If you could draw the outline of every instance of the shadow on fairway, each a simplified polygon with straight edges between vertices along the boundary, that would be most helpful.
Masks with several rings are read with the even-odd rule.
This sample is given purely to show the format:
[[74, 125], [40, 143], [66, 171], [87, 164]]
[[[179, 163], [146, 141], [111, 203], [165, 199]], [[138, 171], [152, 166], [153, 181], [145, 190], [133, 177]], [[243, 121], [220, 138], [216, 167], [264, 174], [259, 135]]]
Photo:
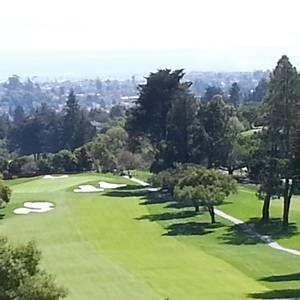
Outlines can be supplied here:
[[278, 239], [291, 236], [297, 234], [297, 227], [295, 223], [290, 223], [287, 230], [282, 230], [282, 224], [281, 219], [277, 218], [272, 219], [268, 222], [261, 222], [259, 218], [252, 218], [243, 224], [239, 225], [234, 225], [228, 228], [226, 234], [221, 237], [225, 244], [242, 245], [252, 245], [261, 243], [265, 243], [257, 237], [254, 236], [253, 233], [257, 233], [261, 235], [267, 235], [274, 239]]
[[223, 227], [224, 225], [220, 223], [210, 224], [212, 223], [202, 222], [185, 222], [187, 223], [172, 224], [166, 228], [168, 232], [162, 235], [166, 236], [170, 236], [187, 235], [203, 235], [207, 234], [212, 233], [218, 228]]
[[115, 197], [119, 197], [117, 198], [124, 197], [139, 197], [145, 195], [145, 190], [143, 189], [129, 189], [125, 190], [121, 189], [118, 189], [114, 190], [108, 191], [103, 194], [104, 196]]
[[291, 274], [277, 275], [261, 278], [260, 281], [273, 282], [290, 281], [299, 281], [300, 279], [300, 273], [293, 273]]
[[152, 222], [153, 221], [160, 221], [178, 219], [182, 219], [189, 218], [193, 217], [197, 215], [194, 211], [184, 211], [180, 212], [169, 212], [158, 214], [152, 214], [144, 215], [140, 217], [134, 218], [137, 220], [148, 220]]
[[255, 293], [249, 294], [249, 297], [253, 299], [299, 299], [300, 297], [300, 289], [284, 289], [280, 290], [275, 290], [258, 293]]
[[[259, 299], [300, 299], [300, 289], [282, 289], [280, 290], [275, 290], [259, 293], [255, 293], [249, 294], [250, 298]], [[300, 279], [300, 273], [293, 273], [291, 274], [275, 275], [267, 277], [261, 278], [260, 281], [271, 282], [295, 281], [299, 281]]]
[[244, 225], [234, 225], [232, 226], [227, 228], [226, 233], [222, 236], [218, 238], [221, 239], [224, 244], [237, 245], [253, 245], [261, 243], [263, 243], [260, 239], [254, 236], [253, 237], [253, 233], [249, 232], [246, 226]]
[[265, 235], [269, 235], [274, 239], [278, 239], [286, 237], [289, 237], [293, 235], [300, 234], [298, 233], [297, 232], [297, 227], [295, 223], [290, 223], [287, 229], [286, 230], [282, 230], [282, 222], [280, 218], [273, 218], [271, 219], [267, 222], [261, 222], [259, 218], [251, 218], [246, 224], [252, 226], [255, 231], [260, 234]]

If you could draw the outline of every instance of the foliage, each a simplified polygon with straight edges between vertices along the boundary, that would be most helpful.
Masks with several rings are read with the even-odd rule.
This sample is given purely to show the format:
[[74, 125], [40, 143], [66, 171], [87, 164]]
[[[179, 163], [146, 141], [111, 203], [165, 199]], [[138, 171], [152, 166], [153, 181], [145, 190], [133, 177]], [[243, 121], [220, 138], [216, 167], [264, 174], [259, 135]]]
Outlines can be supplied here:
[[7, 186], [1, 181], [0, 182], [0, 206], [2, 206], [4, 204], [9, 202], [10, 201], [11, 193], [12, 193], [10, 188]]
[[132, 108], [128, 116], [126, 124], [126, 128], [130, 135], [140, 135], [142, 134], [148, 137], [153, 145], [157, 145], [166, 139], [167, 131], [167, 116], [171, 106], [174, 94], [184, 87], [180, 82], [184, 75], [183, 70], [176, 70], [173, 72], [167, 69], [165, 70], [160, 70], [155, 73], [150, 73], [149, 77], [146, 78], [147, 82], [139, 87], [140, 95], [136, 103], [136, 107]]
[[41, 258], [41, 254], [37, 249], [33, 242], [29, 242], [28, 244], [15, 247], [9, 243], [7, 239], [1, 236], [0, 241], [0, 298], [3, 299], [42, 300], [54, 300], [63, 298], [67, 295], [66, 290], [56, 284], [51, 276], [48, 275], [38, 267]]
[[53, 155], [52, 161], [53, 171], [56, 173], [72, 172], [76, 171], [76, 167], [75, 158], [72, 152], [68, 150], [62, 150], [57, 153]]
[[208, 210], [210, 214], [212, 223], [215, 223], [214, 205], [221, 204], [227, 196], [236, 191], [236, 185], [234, 180], [229, 176], [223, 174], [216, 170], [211, 169], [199, 168], [195, 168], [187, 172], [179, 179], [178, 183], [175, 188], [175, 198], [180, 201], [188, 201], [192, 202], [196, 212], [199, 211], [199, 206], [205, 206]]
[[220, 87], [212, 86], [208, 86], [205, 91], [205, 93], [203, 99], [206, 103], [212, 100], [215, 96], [219, 96], [223, 97], [224, 96], [224, 92], [223, 91]]

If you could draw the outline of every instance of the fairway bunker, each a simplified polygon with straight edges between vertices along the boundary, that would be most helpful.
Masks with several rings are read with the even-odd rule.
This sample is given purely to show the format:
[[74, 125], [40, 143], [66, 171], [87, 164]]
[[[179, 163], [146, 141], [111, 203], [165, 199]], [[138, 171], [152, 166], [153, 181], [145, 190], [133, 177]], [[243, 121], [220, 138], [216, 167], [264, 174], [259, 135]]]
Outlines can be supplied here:
[[125, 187], [128, 185], [126, 184], [117, 184], [109, 183], [101, 181], [100, 183], [99, 181], [100, 188], [105, 189], [115, 189], [123, 187]]
[[17, 215], [26, 215], [30, 213], [45, 213], [50, 211], [54, 209], [54, 204], [50, 202], [26, 202], [22, 205], [25, 207], [17, 208], [12, 212]]
[[67, 178], [70, 176], [66, 175], [46, 175], [42, 178], [47, 179], [60, 179]]
[[79, 185], [81, 186], [77, 186], [79, 187], [73, 190], [73, 191], [77, 193], [86, 193], [101, 192], [105, 190], [102, 188], [96, 188], [95, 186], [91, 185]]

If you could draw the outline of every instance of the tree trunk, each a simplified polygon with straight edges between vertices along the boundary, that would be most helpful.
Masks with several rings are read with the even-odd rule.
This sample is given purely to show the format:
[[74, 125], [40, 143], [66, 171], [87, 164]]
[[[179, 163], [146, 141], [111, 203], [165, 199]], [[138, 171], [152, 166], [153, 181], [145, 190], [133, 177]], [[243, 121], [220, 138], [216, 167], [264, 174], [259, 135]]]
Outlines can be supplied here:
[[262, 218], [261, 220], [265, 222], [268, 222], [270, 217], [269, 210], [270, 206], [271, 194], [268, 192], [265, 197], [264, 200], [262, 211]]
[[283, 230], [286, 230], [288, 228], [289, 220], [289, 213], [290, 205], [290, 201], [289, 197], [285, 198], [284, 199], [283, 213], [283, 217], [282, 226]]
[[233, 175], [234, 169], [233, 167], [229, 167], [228, 170], [229, 175]]
[[289, 179], [287, 178], [285, 179], [284, 192], [284, 197], [283, 212], [282, 229], [285, 230], [288, 228], [289, 222], [289, 214], [291, 198], [293, 193], [294, 181], [290, 186]]
[[211, 219], [211, 223], [213, 224], [216, 223], [215, 217], [214, 206], [209, 206], [208, 209]]
[[195, 213], [197, 213], [201, 210], [199, 210], [199, 205], [194, 205], [195, 211]]

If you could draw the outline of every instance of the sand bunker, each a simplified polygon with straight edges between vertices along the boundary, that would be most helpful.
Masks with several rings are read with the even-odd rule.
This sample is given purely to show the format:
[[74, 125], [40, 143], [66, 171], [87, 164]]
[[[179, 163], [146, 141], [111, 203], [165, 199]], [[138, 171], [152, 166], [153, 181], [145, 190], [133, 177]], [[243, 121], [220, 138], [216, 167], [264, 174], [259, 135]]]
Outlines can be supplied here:
[[147, 191], [152, 192], [156, 192], [161, 190], [161, 188], [159, 187], [155, 188], [157, 187], [150, 187], [152, 188], [147, 188]]
[[42, 177], [45, 179], [60, 179], [70, 177], [67, 175], [46, 175]]
[[78, 187], [78, 188], [73, 190], [74, 192], [81, 193], [100, 192], [104, 191], [104, 189], [102, 188], [96, 188], [95, 186], [91, 185], [81, 185], [79, 186]]
[[104, 182], [100, 181], [102, 182], [99, 182], [100, 188], [105, 189], [115, 189], [123, 187], [125, 187], [128, 185], [126, 184], [116, 184]]
[[45, 213], [50, 211], [54, 209], [54, 204], [50, 202], [26, 202], [22, 205], [24, 205], [24, 207], [15, 209], [13, 212], [18, 215], [25, 215], [31, 213]]

